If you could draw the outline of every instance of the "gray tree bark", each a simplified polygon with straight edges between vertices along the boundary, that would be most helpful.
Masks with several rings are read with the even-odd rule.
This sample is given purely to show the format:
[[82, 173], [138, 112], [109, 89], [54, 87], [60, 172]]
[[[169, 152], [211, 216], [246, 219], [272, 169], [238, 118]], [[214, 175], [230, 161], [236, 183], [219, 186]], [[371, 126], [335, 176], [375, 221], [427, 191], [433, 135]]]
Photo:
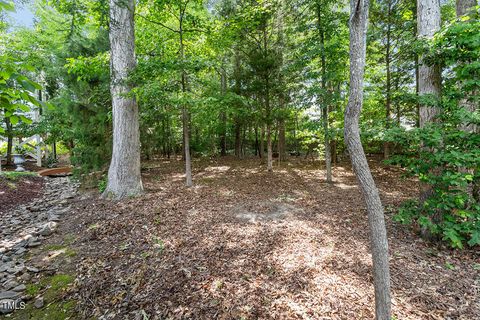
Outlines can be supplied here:
[[104, 193], [104, 197], [119, 199], [141, 194], [143, 190], [140, 169], [140, 140], [138, 108], [135, 97], [129, 95], [133, 86], [127, 82], [128, 75], [136, 66], [134, 47], [135, 43], [134, 34], [134, 20], [135, 0], [110, 0], [110, 42], [111, 52], [110, 63], [111, 83], [113, 130], [113, 146], [112, 157], [108, 173], [108, 180], [107, 187]]
[[459, 17], [468, 14], [471, 10], [472, 12], [473, 8], [477, 5], [477, 0], [456, 0], [456, 13], [457, 17]]
[[[434, 34], [440, 30], [441, 23], [440, 12], [440, 5], [439, 0], [417, 0], [417, 33], [419, 38], [428, 39], [433, 38]], [[440, 96], [441, 88], [441, 71], [439, 65], [430, 66], [426, 65], [423, 61], [422, 55], [419, 60], [419, 96], [428, 95], [438, 98]], [[424, 127], [427, 123], [432, 122], [438, 113], [438, 108], [427, 105], [420, 105], [420, 118], [419, 120], [420, 128]]]
[[377, 320], [390, 320], [391, 312], [390, 283], [390, 277], [388, 259], [388, 244], [382, 204], [361, 143], [358, 123], [363, 101], [363, 89], [366, 54], [366, 38], [369, 4], [369, 0], [351, 0], [350, 27], [350, 80], [349, 99], [345, 114], [345, 139], [351, 159], [352, 165], [356, 175], [367, 206], [368, 217], [373, 265], [373, 273], [375, 293], [375, 311]]
[[[456, 0], [456, 12], [457, 18], [459, 18], [472, 12], [477, 4], [477, 0]], [[464, 108], [470, 112], [475, 112], [477, 108], [478, 102], [477, 104], [469, 100], [474, 93], [470, 92], [465, 94], [465, 98], [460, 101], [460, 106]], [[476, 132], [478, 129], [475, 124], [466, 124], [462, 126], [462, 130], [469, 132]], [[460, 82], [460, 88], [462, 85]]]

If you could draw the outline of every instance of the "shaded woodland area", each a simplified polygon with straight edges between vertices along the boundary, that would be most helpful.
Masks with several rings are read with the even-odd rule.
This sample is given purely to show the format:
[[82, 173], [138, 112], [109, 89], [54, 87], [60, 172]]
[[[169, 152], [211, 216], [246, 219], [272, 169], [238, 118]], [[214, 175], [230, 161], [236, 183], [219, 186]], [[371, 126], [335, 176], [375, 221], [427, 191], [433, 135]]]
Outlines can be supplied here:
[[104, 0], [0, 1], [0, 237], [0, 313], [10, 319], [480, 319], [480, 114], [480, 12], [476, 0], [358, 0], [344, 1], [322, 0]]

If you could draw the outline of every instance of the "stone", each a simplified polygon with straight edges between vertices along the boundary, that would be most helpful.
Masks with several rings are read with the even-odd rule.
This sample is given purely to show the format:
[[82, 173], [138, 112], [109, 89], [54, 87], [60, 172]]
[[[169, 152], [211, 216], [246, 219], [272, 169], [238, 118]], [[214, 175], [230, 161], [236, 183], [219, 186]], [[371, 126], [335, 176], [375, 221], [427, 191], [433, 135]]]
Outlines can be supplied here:
[[40, 297], [36, 299], [34, 303], [34, 306], [39, 309], [40, 307], [41, 309], [44, 305], [44, 298], [42, 297]]
[[9, 280], [7, 281], [6, 281], [3, 285], [6, 290], [9, 290], [19, 285], [15, 280]]
[[26, 249], [22, 247], [20, 248], [19, 248], [14, 252], [16, 255], [20, 255], [24, 253], [25, 251], [26, 253]]
[[20, 293], [13, 291], [3, 291], [1, 292], [0, 293], [0, 300], [9, 299], [14, 299], [19, 297], [20, 295]]
[[41, 245], [41, 242], [37, 241], [36, 242], [32, 242], [28, 244], [29, 249], [30, 248], [37, 247]]
[[10, 262], [12, 260], [9, 256], [5, 255], [3, 255], [2, 258], [2, 262]]
[[39, 232], [40, 235], [44, 236], [48, 236], [52, 234], [56, 229], [57, 225], [57, 223], [52, 221], [53, 222], [49, 222], [44, 225], [43, 226]]
[[31, 272], [36, 273], [40, 272], [39, 271], [39, 269], [34, 267], [27, 266], [26, 269]]
[[25, 284], [21, 284], [12, 289], [13, 291], [17, 292], [21, 292], [25, 290], [26, 290], [26, 286]]
[[29, 273], [23, 273], [20, 277], [20, 279], [26, 282], [30, 281], [32, 277]]
[[57, 215], [53, 214], [49, 214], [48, 218], [48, 222], [49, 221], [57, 222], [60, 221], [60, 217]]

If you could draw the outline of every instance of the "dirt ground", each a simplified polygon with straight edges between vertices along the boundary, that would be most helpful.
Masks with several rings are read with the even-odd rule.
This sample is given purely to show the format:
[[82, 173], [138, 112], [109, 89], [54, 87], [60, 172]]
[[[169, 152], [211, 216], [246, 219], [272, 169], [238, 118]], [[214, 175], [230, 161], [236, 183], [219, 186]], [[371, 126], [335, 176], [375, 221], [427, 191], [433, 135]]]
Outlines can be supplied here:
[[[72, 217], [61, 224], [56, 237], [58, 241], [67, 236], [71, 239], [71, 247], [77, 254], [71, 264], [62, 267], [76, 272], [75, 284], [68, 294], [77, 301], [78, 318], [134, 319], [374, 319], [374, 302], [366, 211], [353, 174], [347, 165], [334, 168], [334, 184], [326, 184], [319, 163], [294, 160], [275, 166], [274, 173], [268, 173], [258, 159], [240, 160], [229, 159], [194, 162], [194, 188], [184, 188], [183, 163], [175, 160], [150, 162], [143, 165], [144, 196], [119, 202], [99, 200], [96, 193], [72, 200]], [[411, 229], [391, 221], [392, 215], [402, 201], [416, 195], [417, 182], [400, 178], [401, 170], [372, 161], [373, 172], [386, 209], [390, 248], [394, 319], [480, 319], [480, 257], [478, 249], [457, 251], [423, 241]]]
[[11, 181], [5, 178], [0, 177], [0, 213], [7, 211], [15, 206], [22, 204], [27, 203], [38, 197], [42, 194], [43, 179], [39, 177], [32, 177], [21, 177], [14, 181]]

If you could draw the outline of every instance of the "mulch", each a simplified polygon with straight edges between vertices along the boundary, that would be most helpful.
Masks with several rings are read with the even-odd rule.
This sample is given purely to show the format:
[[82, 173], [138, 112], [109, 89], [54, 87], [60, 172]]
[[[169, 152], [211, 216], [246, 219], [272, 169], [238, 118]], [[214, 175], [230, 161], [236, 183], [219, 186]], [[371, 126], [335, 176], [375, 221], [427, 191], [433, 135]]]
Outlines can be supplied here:
[[[366, 210], [354, 176], [347, 164], [337, 166], [334, 170], [334, 184], [324, 183], [324, 172], [318, 163], [295, 160], [276, 165], [273, 173], [266, 172], [265, 167], [258, 159], [237, 160], [227, 159], [194, 162], [194, 188], [184, 188], [183, 163], [175, 160], [161, 160], [144, 164], [143, 177], [146, 193], [142, 197], [115, 202], [98, 199], [98, 194], [73, 200], [71, 217], [60, 225], [58, 237], [74, 234], [75, 240], [72, 245], [77, 253], [75, 264], [77, 280], [69, 295], [78, 300], [78, 318], [102, 317], [109, 319], [374, 319], [374, 301]], [[458, 251], [424, 241], [409, 228], [392, 221], [392, 215], [403, 201], [416, 195], [417, 181], [400, 178], [402, 170], [371, 161], [371, 165], [386, 211], [392, 280], [393, 312], [397, 319], [480, 319], [480, 262], [478, 248]]]
[[44, 179], [40, 177], [29, 177], [21, 177], [14, 181], [11, 181], [4, 178], [0, 177], [0, 212], [6, 212], [15, 206], [28, 203], [34, 199], [38, 198], [42, 195], [43, 191]]

